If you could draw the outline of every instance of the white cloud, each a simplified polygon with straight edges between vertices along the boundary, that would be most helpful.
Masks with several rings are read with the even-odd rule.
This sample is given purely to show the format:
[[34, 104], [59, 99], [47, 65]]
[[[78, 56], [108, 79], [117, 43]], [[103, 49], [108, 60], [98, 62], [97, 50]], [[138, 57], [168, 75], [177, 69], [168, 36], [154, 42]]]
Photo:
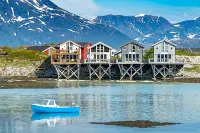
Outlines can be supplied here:
[[84, 17], [88, 19], [92, 19], [97, 16], [98, 12], [101, 10], [99, 6], [92, 1], [94, 0], [50, 0], [60, 7], [68, 11], [76, 14], [82, 17]]

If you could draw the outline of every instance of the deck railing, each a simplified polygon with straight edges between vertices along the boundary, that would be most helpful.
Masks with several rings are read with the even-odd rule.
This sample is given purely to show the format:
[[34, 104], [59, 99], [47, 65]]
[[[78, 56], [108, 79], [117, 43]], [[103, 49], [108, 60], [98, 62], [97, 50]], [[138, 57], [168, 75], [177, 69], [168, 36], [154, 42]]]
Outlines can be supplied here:
[[123, 62], [122, 59], [116, 59], [116, 63], [142, 63], [144, 61], [141, 59], [134, 60], [130, 61], [132, 60], [127, 60]]
[[155, 62], [154, 59], [150, 59], [149, 58], [148, 63], [167, 63], [171, 64], [176, 63], [184, 63], [184, 60], [176, 59], [174, 60], [176, 61], [171, 60], [160, 62], [162, 61], [158, 62]]
[[111, 63], [111, 60], [109, 59], [88, 59], [87, 58], [86, 63]]
[[51, 64], [79, 64], [80, 62], [80, 51], [79, 49], [73, 52], [69, 52], [69, 50], [61, 50], [57, 49], [59, 50], [52, 50], [51, 53]]

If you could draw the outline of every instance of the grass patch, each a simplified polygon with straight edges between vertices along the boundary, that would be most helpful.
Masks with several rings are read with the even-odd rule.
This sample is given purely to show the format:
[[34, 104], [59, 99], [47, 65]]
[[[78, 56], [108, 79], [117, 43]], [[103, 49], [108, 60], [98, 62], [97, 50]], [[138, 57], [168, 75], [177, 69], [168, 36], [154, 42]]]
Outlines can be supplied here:
[[194, 65], [193, 67], [189, 68], [185, 68], [185, 71], [190, 72], [195, 72], [200, 73], [200, 65]]
[[180, 55], [185, 56], [200, 56], [200, 53], [194, 53], [188, 52], [184, 50], [176, 50], [176, 55], [178, 55], [182, 56]]
[[0, 56], [0, 67], [11, 66], [27, 66], [33, 64], [35, 62], [42, 61], [46, 59], [47, 59], [48, 56], [43, 53], [39, 51], [27, 50], [21, 47], [14, 49], [10, 48], [6, 46], [7, 47], [3, 47], [0, 53], [1, 53]]

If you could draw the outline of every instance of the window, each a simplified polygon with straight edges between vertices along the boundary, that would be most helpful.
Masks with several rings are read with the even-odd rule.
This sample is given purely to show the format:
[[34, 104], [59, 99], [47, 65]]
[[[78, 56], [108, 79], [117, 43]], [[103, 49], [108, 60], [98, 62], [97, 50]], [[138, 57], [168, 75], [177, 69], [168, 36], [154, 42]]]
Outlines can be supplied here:
[[104, 46], [104, 52], [109, 52], [109, 48]]
[[132, 52], [135, 52], [135, 46], [132, 46]]
[[165, 43], [165, 52], [168, 52], [168, 45], [169, 44]]
[[126, 47], [124, 47], [124, 50], [126, 50]]
[[160, 62], [160, 54], [158, 54], [157, 57], [157, 62]]
[[168, 54], [165, 54], [165, 62], [169, 61], [168, 60], [167, 58]]
[[129, 61], [132, 61], [132, 56], [133, 55], [129, 54]]
[[161, 62], [164, 62], [164, 54], [161, 54]]
[[173, 49], [171, 46], [171, 51]]
[[54, 101], [52, 99], [49, 103], [49, 105], [54, 105]]
[[138, 50], [142, 49], [140, 48], [142, 47], [138, 46]]
[[44, 100], [42, 103], [42, 105], [47, 105], [48, 104], [48, 100]]
[[102, 53], [101, 55], [101, 59], [103, 59], [104, 58]]
[[136, 54], [136, 60], [139, 61], [139, 54]]
[[135, 54], [133, 54], [133, 61], [135, 61]]
[[107, 55], [105, 53], [104, 55], [104, 59], [107, 59]]
[[171, 54], [169, 54], [169, 59], [171, 59]]
[[128, 61], [128, 54], [126, 54], [126, 61]]

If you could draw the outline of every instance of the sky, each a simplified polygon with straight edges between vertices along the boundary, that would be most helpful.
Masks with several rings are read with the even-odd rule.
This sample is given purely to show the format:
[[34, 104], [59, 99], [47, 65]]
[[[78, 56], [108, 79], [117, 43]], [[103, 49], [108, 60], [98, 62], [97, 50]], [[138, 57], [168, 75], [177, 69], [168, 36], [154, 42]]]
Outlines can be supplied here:
[[91, 20], [98, 16], [106, 15], [111, 14], [117, 15], [134, 16], [140, 14], [145, 14], [164, 17], [173, 23], [180, 22], [186, 20], [191, 20], [197, 17], [200, 17], [200, 0], [50, 0], [59, 6], [67, 10], [68, 11], [76, 14]]

